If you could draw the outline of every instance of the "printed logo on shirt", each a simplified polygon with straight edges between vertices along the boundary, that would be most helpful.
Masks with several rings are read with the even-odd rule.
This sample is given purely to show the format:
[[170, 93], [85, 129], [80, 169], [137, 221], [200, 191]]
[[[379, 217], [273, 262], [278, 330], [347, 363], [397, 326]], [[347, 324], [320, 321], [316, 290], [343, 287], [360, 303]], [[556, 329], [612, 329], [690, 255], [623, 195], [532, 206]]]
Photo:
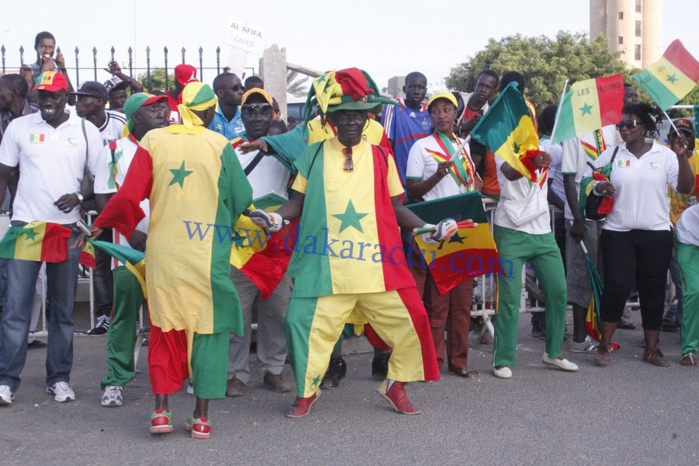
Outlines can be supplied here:
[[657, 161], [650, 161], [648, 164], [648, 166], [650, 169], [657, 170], [659, 167], [659, 165]]
[[45, 140], [45, 136], [44, 134], [36, 133], [32, 133], [29, 137], [29, 142], [32, 143], [43, 143]]
[[626, 167], [630, 167], [630, 160], [620, 160], [617, 162], [617, 166], [620, 168]]
[[424, 131], [428, 131], [430, 127], [430, 123], [427, 119], [423, 119], [422, 126], [422, 127]]
[[68, 145], [72, 147], [77, 146], [78, 142], [77, 138], [72, 136], [67, 137], [67, 141]]

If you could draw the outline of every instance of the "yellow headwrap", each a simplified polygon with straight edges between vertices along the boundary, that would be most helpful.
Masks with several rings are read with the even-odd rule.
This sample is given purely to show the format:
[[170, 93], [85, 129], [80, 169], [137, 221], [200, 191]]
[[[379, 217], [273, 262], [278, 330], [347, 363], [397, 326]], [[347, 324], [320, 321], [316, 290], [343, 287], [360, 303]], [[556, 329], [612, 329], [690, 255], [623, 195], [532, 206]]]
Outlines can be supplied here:
[[181, 96], [182, 103], [177, 107], [181, 117], [182, 123], [186, 128], [190, 129], [196, 126], [203, 126], [203, 121], [192, 111], [203, 111], [216, 104], [216, 97], [214, 92], [209, 85], [199, 82], [191, 82], [184, 87]]

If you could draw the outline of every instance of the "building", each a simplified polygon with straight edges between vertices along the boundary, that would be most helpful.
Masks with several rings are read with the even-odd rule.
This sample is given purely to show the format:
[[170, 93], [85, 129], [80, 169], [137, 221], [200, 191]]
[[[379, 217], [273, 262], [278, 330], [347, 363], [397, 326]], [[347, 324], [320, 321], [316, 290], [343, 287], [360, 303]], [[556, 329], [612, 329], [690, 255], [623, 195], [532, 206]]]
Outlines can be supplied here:
[[645, 68], [659, 59], [663, 52], [661, 45], [662, 0], [590, 0], [590, 39], [594, 40], [598, 35], [606, 35], [609, 40], [609, 49], [613, 52], [621, 52], [621, 58], [628, 66], [638, 68]]

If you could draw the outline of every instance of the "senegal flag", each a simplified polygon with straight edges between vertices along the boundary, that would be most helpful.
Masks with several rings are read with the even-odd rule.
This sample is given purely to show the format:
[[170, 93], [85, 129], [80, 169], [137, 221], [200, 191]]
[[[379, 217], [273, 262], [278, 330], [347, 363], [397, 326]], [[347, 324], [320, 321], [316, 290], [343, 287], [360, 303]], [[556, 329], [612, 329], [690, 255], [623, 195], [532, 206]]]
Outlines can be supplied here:
[[669, 46], [659, 61], [651, 65], [640, 73], [633, 76], [633, 79], [647, 91], [662, 110], [665, 111], [693, 90], [694, 87], [699, 80], [699, 63], [685, 48], [677, 38]]
[[25, 260], [55, 263], [60, 263], [67, 260], [68, 246], [68, 240], [72, 234], [71, 229], [58, 224], [39, 221], [34, 221], [22, 226], [11, 226], [0, 242], [0, 258]]
[[[259, 289], [262, 300], [269, 298], [274, 290], [278, 286], [287, 270], [297, 236], [298, 220], [285, 226], [278, 232], [273, 235], [269, 236], [246, 216], [240, 216], [235, 226], [235, 235], [231, 252], [231, 264], [240, 270]], [[269, 212], [275, 211], [285, 203], [286, 199], [275, 194], [270, 194], [261, 198], [254, 200], [250, 209], [262, 209]]]
[[470, 134], [471, 138], [484, 145], [497, 156], [505, 160], [515, 169], [525, 177], [535, 182], [537, 181], [536, 171], [529, 160], [539, 152], [539, 138], [527, 105], [522, 95], [516, 88], [516, 83], [510, 83], [498, 97]]
[[572, 85], [570, 90], [566, 94], [557, 112], [557, 122], [555, 134], [552, 135], [552, 145], [596, 130], [608, 125], [616, 124], [621, 118], [621, 110], [623, 106], [624, 88], [621, 73], [611, 76], [579, 81]]
[[90, 241], [86, 241], [81, 251], [80, 260], [80, 264], [95, 269], [96, 267], [96, 263], [95, 250], [94, 246]]
[[[146, 280], [146, 266], [145, 253], [126, 246], [103, 241], [88, 239], [86, 245], [91, 245], [123, 263], [127, 269], [135, 276], [141, 286], [144, 297], [147, 297]], [[94, 248], [93, 250], [93, 258], [94, 256]]]
[[439, 292], [444, 294], [463, 281], [488, 273], [499, 273], [500, 267], [496, 246], [482, 204], [480, 192], [470, 192], [406, 206], [423, 220], [435, 224], [445, 218], [453, 218], [458, 221], [471, 219], [479, 225], [474, 228], [460, 228], [449, 240], [436, 244], [426, 244], [419, 235], [415, 239], [425, 260], [423, 264], [429, 268]]

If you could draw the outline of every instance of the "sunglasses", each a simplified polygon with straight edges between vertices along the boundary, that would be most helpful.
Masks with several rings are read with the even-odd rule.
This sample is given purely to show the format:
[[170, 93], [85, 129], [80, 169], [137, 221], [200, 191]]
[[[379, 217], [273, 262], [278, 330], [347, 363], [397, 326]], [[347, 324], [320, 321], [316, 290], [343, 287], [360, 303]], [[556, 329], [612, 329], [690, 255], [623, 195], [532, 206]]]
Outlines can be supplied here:
[[246, 104], [242, 106], [242, 111], [248, 114], [252, 114], [256, 113], [265, 114], [272, 112], [272, 106], [269, 104]]
[[235, 85], [237, 86], [233, 86], [226, 88], [223, 89], [225, 90], [231, 90], [235, 92], [244, 91], [244, 86], [240, 85]]
[[638, 124], [637, 120], [633, 119], [629, 119], [627, 120], [623, 120], [619, 122], [616, 124], [616, 128], [620, 130], [624, 128], [631, 129], [635, 128]]

